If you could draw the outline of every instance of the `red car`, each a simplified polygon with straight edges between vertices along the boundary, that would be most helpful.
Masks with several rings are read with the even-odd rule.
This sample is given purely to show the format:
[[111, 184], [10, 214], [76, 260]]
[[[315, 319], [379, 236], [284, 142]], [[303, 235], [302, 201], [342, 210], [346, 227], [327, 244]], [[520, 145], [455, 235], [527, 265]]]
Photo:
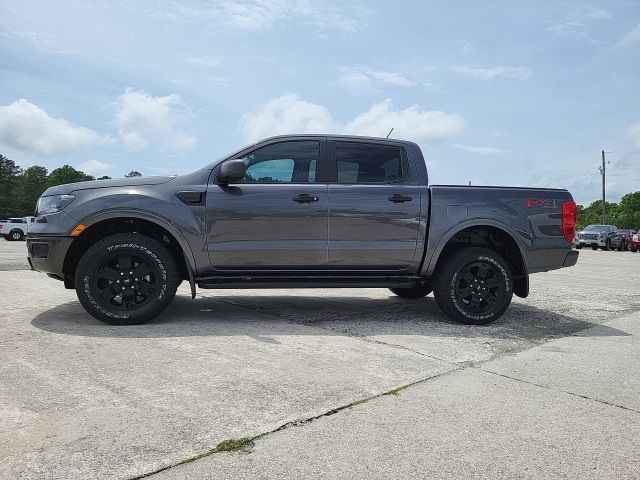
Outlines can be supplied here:
[[627, 245], [629, 250], [633, 252], [637, 252], [640, 248], [640, 232], [634, 232], [628, 239], [628, 243]]

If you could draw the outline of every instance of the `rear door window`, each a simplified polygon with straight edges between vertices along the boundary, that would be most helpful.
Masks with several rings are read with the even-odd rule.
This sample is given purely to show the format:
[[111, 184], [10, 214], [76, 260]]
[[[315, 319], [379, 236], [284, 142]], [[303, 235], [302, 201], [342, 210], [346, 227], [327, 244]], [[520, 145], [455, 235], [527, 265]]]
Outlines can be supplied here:
[[341, 184], [353, 184], [390, 183], [402, 180], [407, 177], [407, 162], [402, 148], [397, 146], [374, 144], [369, 144], [361, 142], [336, 142], [336, 153], [337, 181]]

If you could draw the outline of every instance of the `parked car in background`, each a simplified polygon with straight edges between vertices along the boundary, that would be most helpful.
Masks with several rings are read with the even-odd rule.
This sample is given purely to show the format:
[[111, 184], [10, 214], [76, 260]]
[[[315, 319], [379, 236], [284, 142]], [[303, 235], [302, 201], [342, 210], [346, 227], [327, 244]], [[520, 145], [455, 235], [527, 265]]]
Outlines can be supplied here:
[[600, 248], [604, 250], [610, 250], [612, 247], [612, 238], [617, 232], [617, 227], [610, 225], [590, 225], [576, 234], [574, 245], [578, 250], [584, 246], [590, 246], [594, 250]]
[[8, 220], [0, 222], [0, 236], [4, 236], [8, 240], [12, 241], [25, 239], [25, 238], [32, 223], [33, 223], [34, 217], [24, 217], [22, 218], [9, 218]]
[[627, 243], [628, 249], [632, 252], [636, 252], [640, 250], [640, 231], [639, 231], [632, 234]]
[[628, 243], [629, 239], [635, 232], [629, 229], [619, 229], [611, 238], [611, 248], [615, 249], [619, 251], [624, 251], [628, 250]]

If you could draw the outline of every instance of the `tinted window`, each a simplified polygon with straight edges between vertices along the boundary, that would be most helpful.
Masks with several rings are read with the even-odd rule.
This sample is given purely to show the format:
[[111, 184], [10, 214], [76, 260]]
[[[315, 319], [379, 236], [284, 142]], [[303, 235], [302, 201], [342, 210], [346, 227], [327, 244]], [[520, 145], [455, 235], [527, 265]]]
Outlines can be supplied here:
[[348, 142], [336, 142], [336, 156], [338, 183], [386, 183], [401, 180], [406, 176], [406, 161], [403, 156], [401, 148], [393, 146]]
[[243, 158], [247, 168], [247, 174], [242, 183], [315, 183], [317, 162], [319, 155], [319, 143], [315, 141], [292, 141], [274, 144], [263, 147], [252, 152]]

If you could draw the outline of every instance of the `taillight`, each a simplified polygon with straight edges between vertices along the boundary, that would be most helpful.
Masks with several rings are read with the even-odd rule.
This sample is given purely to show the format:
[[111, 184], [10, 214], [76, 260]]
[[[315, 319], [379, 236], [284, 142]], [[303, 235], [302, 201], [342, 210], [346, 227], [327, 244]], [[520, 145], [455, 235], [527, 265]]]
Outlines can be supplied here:
[[577, 212], [576, 205], [575, 201], [566, 201], [562, 203], [562, 230], [564, 238], [567, 242], [572, 243], [575, 237], [575, 229]]

